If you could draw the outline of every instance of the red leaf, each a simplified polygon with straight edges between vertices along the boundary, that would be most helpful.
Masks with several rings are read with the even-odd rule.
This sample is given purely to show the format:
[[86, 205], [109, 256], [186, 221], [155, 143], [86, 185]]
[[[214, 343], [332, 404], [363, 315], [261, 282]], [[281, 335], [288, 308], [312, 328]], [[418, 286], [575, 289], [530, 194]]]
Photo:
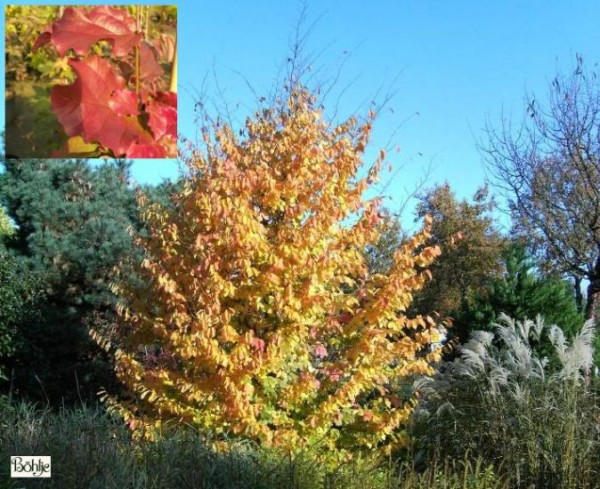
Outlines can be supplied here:
[[113, 72], [111, 65], [96, 55], [79, 61], [72, 59], [68, 62], [77, 74], [77, 79], [72, 85], [52, 87], [51, 102], [53, 110], [68, 136], [81, 134], [86, 142], [98, 142], [114, 152], [116, 156], [124, 155], [132, 143], [152, 144], [152, 136], [143, 129], [139, 122], [135, 94], [126, 89], [124, 80]]
[[146, 41], [141, 43], [139, 52], [140, 54], [140, 81], [146, 82], [150, 82], [163, 75], [163, 70], [156, 60], [155, 52]]
[[252, 347], [262, 353], [265, 349], [265, 344], [264, 340], [254, 337], [256, 338], [253, 338], [251, 343]]
[[316, 357], [321, 359], [327, 357], [328, 353], [326, 347], [320, 344], [317, 344], [314, 348], [313, 352], [315, 356]]
[[352, 318], [352, 317], [349, 313], [345, 312], [343, 313], [342, 313], [338, 319], [340, 323], [341, 324], [345, 324], [349, 323]]
[[150, 102], [147, 107], [147, 111], [149, 115], [149, 119], [148, 123], [156, 139], [159, 139], [165, 136], [177, 137], [177, 109], [169, 105], [165, 104], [158, 100], [164, 100], [171, 101], [165, 97], [158, 97], [158, 98]]
[[135, 92], [127, 89], [118, 89], [113, 91], [111, 96], [108, 101], [108, 105], [117, 115], [124, 116], [136, 116], [139, 111], [137, 98]]
[[41, 33], [39, 35], [36, 39], [32, 47], [32, 51], [34, 52], [41, 47], [51, 41], [51, 34], [52, 30], [51, 25], [48, 29]]
[[132, 16], [122, 9], [106, 6], [97, 6], [88, 13], [79, 7], [69, 7], [65, 8], [63, 16], [53, 24], [50, 40], [62, 57], [71, 47], [79, 55], [85, 55], [91, 46], [102, 39], [111, 43], [115, 56], [124, 56], [142, 39], [143, 35], [135, 32], [136, 23]]
[[[139, 45], [139, 82], [140, 80], [139, 91], [142, 100], [146, 101], [147, 98], [154, 95], [157, 90], [165, 84], [165, 80], [163, 79], [164, 71], [157, 59], [156, 49], [150, 44], [144, 41]], [[128, 86], [133, 86], [136, 73], [135, 67], [136, 61], [134, 52], [129, 54], [125, 60], [119, 60], [118, 64], [120, 73], [128, 81]]]
[[158, 143], [146, 144], [138, 144], [135, 142], [130, 145], [127, 151], [126, 156], [130, 158], [163, 158], [167, 157], [167, 153], [164, 147]]
[[342, 373], [339, 369], [335, 368], [330, 368], [325, 371], [325, 373], [332, 382], [337, 382], [340, 380]]

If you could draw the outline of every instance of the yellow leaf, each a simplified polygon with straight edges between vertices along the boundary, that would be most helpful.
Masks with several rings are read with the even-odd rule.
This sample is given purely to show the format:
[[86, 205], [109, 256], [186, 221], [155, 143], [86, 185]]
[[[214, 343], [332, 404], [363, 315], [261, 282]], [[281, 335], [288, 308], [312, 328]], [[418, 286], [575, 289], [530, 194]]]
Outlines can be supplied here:
[[94, 143], [88, 143], [80, 136], [72, 136], [67, 140], [66, 145], [66, 149], [70, 156], [77, 156], [82, 157], [87, 156], [94, 152], [98, 149], [98, 144]]

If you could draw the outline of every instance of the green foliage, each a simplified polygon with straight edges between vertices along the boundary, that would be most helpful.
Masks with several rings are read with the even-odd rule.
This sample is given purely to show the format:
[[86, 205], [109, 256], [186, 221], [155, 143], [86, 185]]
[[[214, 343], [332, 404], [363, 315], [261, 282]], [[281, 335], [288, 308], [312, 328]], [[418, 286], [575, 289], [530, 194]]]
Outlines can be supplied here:
[[[157, 204], [162, 208], [166, 208], [173, 211], [175, 207], [171, 197], [178, 192], [181, 192], [183, 188], [183, 180], [172, 181], [168, 180], [165, 180], [155, 186], [145, 185], [140, 188], [142, 194], [145, 195], [149, 202], [153, 202]], [[141, 229], [142, 221], [136, 222], [136, 226]]]
[[54, 20], [59, 10], [59, 6], [38, 6], [10, 5], [5, 8], [5, 15], [6, 79], [9, 83], [13, 81], [20, 81], [27, 77], [45, 77], [49, 79], [61, 79], [67, 73], [72, 72], [66, 64], [59, 66], [56, 56], [52, 56], [44, 50], [33, 53], [32, 48], [38, 36], [48, 24]]
[[34, 158], [47, 157], [52, 150], [57, 150], [64, 142], [66, 138], [60, 125], [50, 110], [49, 87], [47, 82], [25, 80], [13, 85], [6, 99], [6, 131], [7, 135], [5, 143], [7, 157], [16, 158], [25, 155]]
[[14, 227], [10, 221], [4, 209], [0, 205], [0, 244], [2, 244], [4, 239], [8, 238], [13, 235], [15, 231]]
[[[581, 371], [592, 366], [593, 325], [589, 320], [569, 344], [558, 326], [546, 326], [541, 318], [521, 322], [502, 316], [501, 323], [496, 325], [495, 333], [479, 331], [473, 333], [470, 340], [460, 351], [460, 358], [443, 366], [435, 377], [419, 386], [424, 398], [413, 419], [414, 449], [422, 463], [434, 458], [461, 459], [471, 453], [482, 457], [485, 464], [494, 464], [495, 469], [510, 476], [512, 487], [577, 488], [595, 488], [600, 466], [600, 459], [597, 448], [600, 438], [597, 422], [600, 411], [596, 394], [585, 385]], [[537, 355], [534, 346], [544, 335], [548, 338], [560, 363], [560, 370], [553, 371], [547, 361]]]
[[463, 460], [452, 460], [446, 459], [442, 464], [435, 460], [422, 472], [416, 471], [414, 466], [408, 463], [401, 464], [397, 488], [419, 489], [507, 489], [512, 486], [507, 482], [508, 478], [497, 475], [492, 464], [485, 466], [482, 459], [478, 458], [473, 461], [466, 456]]
[[63, 306], [72, 313], [81, 308], [105, 306], [115, 302], [109, 291], [109, 283], [114, 274], [113, 268], [131, 254], [132, 244], [127, 229], [136, 213], [134, 193], [127, 188], [128, 168], [127, 164], [115, 165], [104, 165], [94, 170], [84, 161], [37, 160], [21, 161], [6, 160], [6, 171], [0, 179], [0, 191], [9, 213], [19, 227], [11, 247], [26, 257], [31, 268], [42, 275], [49, 294], [57, 305]]
[[[511, 317], [528, 318], [533, 319], [540, 313], [548, 323], [558, 325], [568, 336], [572, 336], [576, 325], [583, 323], [583, 315], [578, 311], [570, 283], [556, 277], [541, 275], [535, 272], [533, 262], [524, 248], [515, 242], [503, 251], [503, 272], [501, 277], [492, 279], [488, 286], [475, 294], [469, 302], [465, 302], [455, 315], [452, 332], [462, 342], [467, 339], [469, 331], [480, 330], [490, 331], [498, 313], [504, 313]], [[547, 356], [550, 352], [547, 348], [544, 352]]]
[[22, 343], [22, 338], [19, 334], [19, 325], [30, 325], [39, 320], [39, 304], [42, 299], [38, 283], [32, 275], [25, 270], [18, 259], [8, 254], [6, 250], [0, 248], [0, 381], [9, 379], [13, 358]]
[[94, 398], [100, 384], [104, 384], [113, 377], [102, 353], [89, 339], [86, 323], [91, 315], [98, 313], [110, 318], [115, 300], [109, 289], [110, 282], [118, 276], [129, 277], [128, 264], [135, 259], [131, 238], [126, 229], [135, 222], [137, 212], [134, 194], [127, 186], [129, 165], [125, 163], [106, 164], [94, 169], [83, 161], [37, 160], [5, 160], [5, 171], [0, 177], [0, 193], [2, 203], [17, 226], [15, 234], [7, 242], [7, 246], [40, 285], [46, 299], [40, 304], [41, 316], [39, 322], [19, 321], [17, 326], [22, 343], [15, 355], [15, 387], [22, 394], [59, 403], [64, 399], [75, 401], [81, 396]]

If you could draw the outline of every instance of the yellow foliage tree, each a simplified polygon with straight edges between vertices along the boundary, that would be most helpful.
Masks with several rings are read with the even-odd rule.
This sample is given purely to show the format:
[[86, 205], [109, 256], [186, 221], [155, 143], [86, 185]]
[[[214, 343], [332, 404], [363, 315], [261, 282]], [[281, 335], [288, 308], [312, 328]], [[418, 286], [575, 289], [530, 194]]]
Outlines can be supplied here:
[[[146, 254], [140, 272], [148, 282], [143, 290], [120, 286], [115, 288], [123, 299], [120, 314], [126, 325], [114, 351], [118, 376], [133, 395], [128, 401], [104, 395], [105, 401], [136, 428], [147, 434], [169, 421], [189, 423], [209, 433], [252, 439], [264, 446], [293, 450], [306, 448], [316, 443], [339, 454], [349, 454], [353, 449], [388, 450], [406, 440], [401, 429], [415, 403], [392, 392], [393, 383], [412, 374], [429, 374], [440, 353], [428, 347], [438, 339], [438, 329], [431, 319], [404, 315], [414, 292], [422, 287], [428, 275], [426, 268], [439, 253], [438, 247], [425, 247], [431, 222], [394, 254], [394, 264], [387, 274], [368, 274], [364, 249], [379, 237], [381, 218], [378, 199], [365, 200], [361, 197], [386, 155], [382, 151], [366, 178], [357, 178], [375, 114], [371, 112], [362, 124], [353, 118], [335, 127], [328, 125], [310, 92], [298, 87], [289, 93], [286, 100], [256, 113], [240, 136], [227, 126], [205, 132], [206, 151], [195, 150], [185, 161], [188, 171], [181, 191], [174, 195], [172, 208], [145, 204], [144, 219], [148, 233], [137, 241]], [[95, 339], [108, 350], [112, 345], [95, 331]]]

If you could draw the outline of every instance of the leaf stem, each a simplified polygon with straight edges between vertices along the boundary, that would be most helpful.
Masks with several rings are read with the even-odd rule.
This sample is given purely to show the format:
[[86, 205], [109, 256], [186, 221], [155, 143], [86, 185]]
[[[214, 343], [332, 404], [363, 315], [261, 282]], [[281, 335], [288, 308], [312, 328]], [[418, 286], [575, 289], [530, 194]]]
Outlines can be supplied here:
[[172, 64], [170, 84], [169, 90], [174, 93], [177, 93], [177, 35], [175, 35], [175, 40], [174, 55]]
[[[137, 44], [135, 47], [135, 77], [136, 91], [136, 95], [139, 102], [139, 97], [140, 85], [139, 81], [140, 73], [140, 58], [139, 47]], [[141, 6], [137, 4], [136, 9], [136, 17], [137, 31], [140, 32], [141, 22]]]
[[139, 100], [140, 82], [139, 78], [140, 74], [140, 59], [139, 46], [135, 46], [135, 78], [136, 90], [136, 94]]

